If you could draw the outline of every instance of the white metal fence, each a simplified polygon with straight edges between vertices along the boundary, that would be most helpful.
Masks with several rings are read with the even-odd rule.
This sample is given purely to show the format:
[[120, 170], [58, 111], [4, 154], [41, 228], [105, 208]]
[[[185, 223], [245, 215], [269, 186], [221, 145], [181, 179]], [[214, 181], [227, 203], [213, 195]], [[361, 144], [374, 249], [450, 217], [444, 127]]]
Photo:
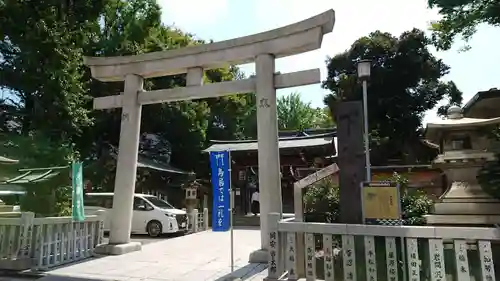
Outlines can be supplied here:
[[386, 226], [310, 223], [298, 222], [289, 220], [280, 220], [279, 214], [274, 213], [269, 215], [269, 246], [268, 276], [266, 280], [297, 280], [304, 277], [308, 280], [339, 280], [352, 281], [363, 280], [374, 281], [378, 280], [391, 281], [418, 281], [423, 280], [442, 281], [449, 280], [468, 281], [475, 280], [496, 281], [494, 258], [491, 242], [500, 240], [500, 231], [496, 228], [409, 226]]
[[45, 270], [50, 268], [77, 261], [91, 257], [96, 246], [102, 243], [103, 235], [103, 216], [99, 213], [96, 215], [87, 216], [84, 222], [74, 222], [71, 217], [59, 217], [35, 218], [33, 213], [23, 213], [17, 218], [0, 218], [0, 269], [12, 269], [1, 267], [10, 266], [17, 262], [24, 262], [28, 261], [29, 268], [33, 270]]
[[[193, 232], [191, 233], [208, 230], [209, 228], [208, 208], [204, 208], [202, 212], [201, 212], [197, 209], [195, 209], [188, 213], [188, 222], [189, 232]], [[185, 210], [187, 209], [182, 209]]]

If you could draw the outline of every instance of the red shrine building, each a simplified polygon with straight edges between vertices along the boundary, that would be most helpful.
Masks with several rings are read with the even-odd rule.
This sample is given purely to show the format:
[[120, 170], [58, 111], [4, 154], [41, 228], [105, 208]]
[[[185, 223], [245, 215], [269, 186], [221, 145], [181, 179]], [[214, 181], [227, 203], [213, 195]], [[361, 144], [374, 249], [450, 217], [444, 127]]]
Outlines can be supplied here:
[[[335, 144], [336, 140], [335, 133], [335, 129], [314, 129], [316, 130], [292, 131], [279, 131], [279, 138], [280, 162], [281, 168], [282, 182], [283, 210], [286, 213], [293, 213], [293, 183], [303, 177], [310, 173], [311, 168], [315, 168], [313, 171], [333, 163], [336, 156]], [[213, 140], [211, 146], [206, 149], [205, 152], [218, 151], [223, 151], [227, 150], [231, 152], [232, 168], [232, 184], [235, 191], [235, 206], [237, 214], [246, 214], [250, 212], [250, 204], [251, 194], [258, 188], [258, 144], [256, 140], [223, 141]]]
[[[293, 213], [293, 183], [310, 174], [337, 161], [337, 140], [335, 127], [325, 129], [312, 129], [300, 131], [279, 131], [279, 138], [280, 160], [282, 180], [281, 180], [283, 208], [283, 213]], [[235, 191], [235, 207], [237, 214], [244, 215], [250, 212], [251, 196], [258, 186], [258, 144], [256, 140], [246, 140], [230, 141], [212, 140], [210, 145], [205, 152], [230, 150], [232, 163], [232, 184]], [[411, 187], [424, 189], [431, 195], [439, 196], [443, 192], [444, 184], [441, 170], [432, 169], [429, 163], [419, 163], [406, 159], [385, 159], [377, 166], [377, 160], [373, 158], [372, 176], [375, 181], [387, 179], [397, 172], [407, 177]], [[424, 150], [437, 155], [439, 148], [423, 141], [414, 145], [413, 150]], [[335, 182], [339, 175], [332, 175]]]

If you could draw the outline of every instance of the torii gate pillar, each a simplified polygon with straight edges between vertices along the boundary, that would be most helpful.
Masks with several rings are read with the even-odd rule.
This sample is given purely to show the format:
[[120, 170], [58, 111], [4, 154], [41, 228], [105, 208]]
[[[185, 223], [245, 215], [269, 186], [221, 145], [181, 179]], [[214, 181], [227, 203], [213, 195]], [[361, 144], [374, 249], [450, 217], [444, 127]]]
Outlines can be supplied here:
[[[258, 161], [258, 174], [260, 198], [260, 206], [261, 244], [261, 248], [265, 250], [269, 240], [268, 227], [268, 213], [277, 213], [282, 214], [282, 202], [280, 173], [279, 140], [278, 135], [276, 93], [276, 89], [274, 83], [275, 57], [268, 54], [263, 54], [256, 57], [256, 86], [257, 108]], [[267, 261], [267, 253], [264, 251], [257, 251], [249, 257], [251, 262], [260, 262]]]
[[[315, 50], [321, 47], [323, 35], [332, 31], [334, 23], [334, 10], [329, 11], [297, 23], [273, 30], [253, 35], [225, 41], [173, 50], [120, 57], [85, 57], [84, 63], [91, 68], [92, 77], [105, 82], [118, 81], [125, 81], [124, 94], [94, 98], [94, 109], [122, 108], [121, 128], [111, 223], [110, 244], [99, 247], [96, 252], [110, 254], [121, 254], [140, 249], [140, 243], [130, 243], [131, 224], [136, 175], [142, 105], [167, 102], [218, 97], [233, 94], [243, 94], [255, 92], [257, 97], [258, 149], [259, 176], [261, 212], [261, 248], [250, 255], [250, 262], [267, 262], [269, 253], [267, 251], [269, 238], [268, 217], [269, 212], [282, 214], [282, 205], [276, 103], [276, 89], [320, 83], [320, 70], [315, 69], [276, 75], [274, 65], [275, 59]], [[242, 64], [256, 62], [256, 76], [247, 79], [202, 85], [203, 71], [227, 66], [227, 64]], [[143, 79], [179, 74], [186, 73], [186, 87], [151, 91], [144, 91], [142, 87]]]
[[[117, 161], [115, 184], [115, 193], [113, 197], [113, 205], [109, 244], [126, 244], [130, 242], [131, 224], [131, 220], [133, 212], [133, 195], [135, 192], [139, 141], [141, 117], [142, 106], [137, 102], [137, 93], [143, 89], [143, 77], [136, 75], [130, 74], [125, 76], [125, 83], [123, 99], [119, 146]], [[115, 206], [132, 206], [129, 208], [113, 207]], [[140, 248], [140, 245], [133, 244], [134, 248]]]

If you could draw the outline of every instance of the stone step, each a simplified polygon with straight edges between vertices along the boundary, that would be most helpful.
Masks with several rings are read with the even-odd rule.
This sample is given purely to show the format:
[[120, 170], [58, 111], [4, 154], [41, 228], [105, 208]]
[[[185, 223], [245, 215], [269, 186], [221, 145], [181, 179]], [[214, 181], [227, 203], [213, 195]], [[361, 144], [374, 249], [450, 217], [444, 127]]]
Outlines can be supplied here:
[[454, 203], [448, 202], [450, 203], [435, 203], [434, 208], [434, 213], [437, 215], [500, 215], [500, 205], [497, 203], [484, 203], [462, 202], [458, 202]]
[[234, 226], [260, 226], [260, 216], [235, 216], [233, 219]]
[[491, 225], [500, 224], [500, 215], [427, 215], [425, 217], [428, 225]]
[[[235, 215], [233, 219], [233, 222], [234, 226], [260, 226], [260, 214], [256, 215], [258, 216], [248, 215]], [[295, 215], [291, 213], [283, 213], [283, 218], [285, 218], [285, 219], [294, 217]]]

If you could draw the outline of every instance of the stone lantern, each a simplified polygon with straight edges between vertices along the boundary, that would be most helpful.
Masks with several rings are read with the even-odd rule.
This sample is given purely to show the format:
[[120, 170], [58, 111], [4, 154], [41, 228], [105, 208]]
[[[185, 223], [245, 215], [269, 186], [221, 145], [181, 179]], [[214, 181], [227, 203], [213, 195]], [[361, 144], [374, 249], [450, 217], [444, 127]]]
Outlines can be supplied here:
[[483, 191], [476, 178], [479, 170], [484, 166], [487, 161], [495, 161], [494, 152], [487, 151], [491, 146], [487, 133], [492, 131], [500, 122], [500, 118], [482, 119], [463, 117], [460, 107], [449, 107], [447, 119], [427, 124], [426, 133], [426, 139], [440, 146], [440, 153], [433, 162], [433, 166], [442, 170], [447, 178], [447, 189], [435, 204], [433, 214], [426, 216], [428, 225], [466, 225], [485, 226], [500, 223], [500, 201], [491, 197]]
[[188, 213], [190, 213], [195, 209], [197, 208], [199, 202], [198, 197], [198, 191], [201, 187], [201, 184], [199, 183], [195, 180], [194, 180], [184, 186], [185, 198], [185, 202], [186, 208]]
[[197, 188], [192, 186], [190, 186], [185, 189], [185, 199], [189, 200], [190, 199], [197, 199]]

